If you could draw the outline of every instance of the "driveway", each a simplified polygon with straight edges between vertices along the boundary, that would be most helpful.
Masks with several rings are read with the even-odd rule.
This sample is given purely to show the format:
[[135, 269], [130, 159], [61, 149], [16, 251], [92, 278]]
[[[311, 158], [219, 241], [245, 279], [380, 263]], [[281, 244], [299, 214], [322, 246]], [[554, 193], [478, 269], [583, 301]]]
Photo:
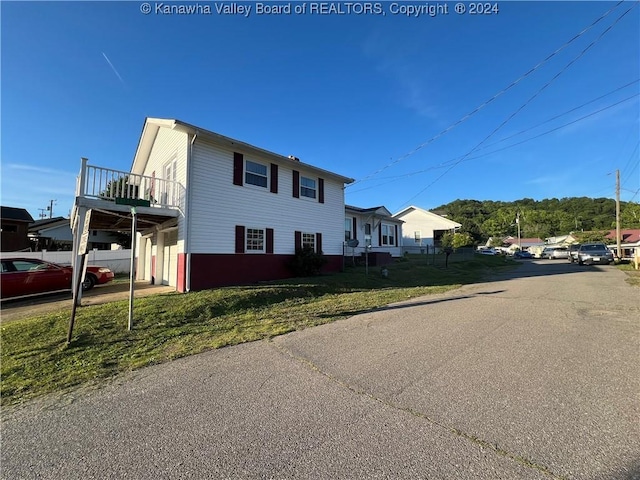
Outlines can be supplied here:
[[638, 290], [626, 284], [623, 273], [612, 267], [580, 267], [550, 262], [526, 262], [517, 272], [442, 295], [423, 297], [337, 322], [264, 341], [226, 348], [141, 370], [119, 378], [100, 389], [49, 397], [3, 412], [1, 478], [137, 478], [355, 478], [480, 479], [640, 479], [640, 368], [639, 364], [640, 304]]
[[[71, 311], [73, 303], [71, 297], [71, 292], [51, 294], [16, 300], [6, 300], [2, 302], [2, 313], [0, 317], [0, 323], [30, 317], [65, 308]], [[120, 282], [96, 286], [92, 290], [83, 293], [81, 301], [82, 305], [93, 305], [128, 299], [130, 286], [128, 282]], [[175, 292], [175, 288], [164, 285], [152, 285], [146, 282], [135, 282], [134, 293], [135, 298], [156, 294]]]

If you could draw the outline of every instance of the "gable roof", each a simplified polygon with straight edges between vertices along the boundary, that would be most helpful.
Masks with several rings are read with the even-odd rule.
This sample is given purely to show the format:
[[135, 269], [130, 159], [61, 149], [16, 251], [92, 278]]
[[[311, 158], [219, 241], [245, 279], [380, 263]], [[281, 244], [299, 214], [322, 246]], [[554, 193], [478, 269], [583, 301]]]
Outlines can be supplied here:
[[[632, 244], [640, 242], [640, 229], [622, 229], [621, 232], [621, 243]], [[606, 236], [606, 238], [616, 240], [616, 230], [611, 230]]]
[[29, 232], [33, 233], [50, 228], [55, 227], [62, 225], [66, 223], [70, 227], [70, 219], [59, 216], [48, 219], [44, 219], [33, 221], [29, 226]]
[[400, 219], [404, 216], [415, 211], [425, 216], [430, 219], [435, 220], [442, 224], [447, 225], [449, 229], [459, 228], [462, 226], [460, 223], [453, 221], [429, 211], [416, 206], [412, 205], [394, 214], [392, 217]]
[[238, 140], [186, 123], [176, 119], [167, 119], [146, 117], [131, 168], [131, 172], [135, 174], [142, 174], [152, 150], [153, 145], [160, 128], [166, 128], [205, 138], [218, 145], [229, 148], [235, 151], [255, 154], [282, 163], [314, 170], [323, 176], [332, 178], [346, 184], [353, 183], [354, 179], [301, 162], [293, 156], [289, 157], [274, 153]]
[[0, 206], [0, 217], [4, 220], [11, 220], [30, 223], [34, 221], [32, 217], [25, 208], [20, 208], [10, 207]]
[[352, 213], [361, 215], [365, 216], [369, 216], [381, 219], [383, 218], [389, 221], [400, 223], [403, 223], [403, 221], [392, 216], [390, 211], [383, 206], [381, 206], [366, 208], [357, 207], [349, 205], [345, 205], [345, 213]]

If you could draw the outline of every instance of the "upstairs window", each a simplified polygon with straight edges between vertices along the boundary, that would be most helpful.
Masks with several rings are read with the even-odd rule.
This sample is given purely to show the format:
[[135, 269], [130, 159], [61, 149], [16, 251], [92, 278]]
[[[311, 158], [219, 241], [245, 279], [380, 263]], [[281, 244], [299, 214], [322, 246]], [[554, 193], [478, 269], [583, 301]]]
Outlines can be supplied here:
[[253, 185], [260, 187], [267, 188], [268, 184], [268, 170], [266, 165], [261, 164], [246, 160], [245, 165], [245, 183]]
[[300, 181], [300, 196], [315, 199], [316, 197], [316, 180], [307, 177], [301, 176]]

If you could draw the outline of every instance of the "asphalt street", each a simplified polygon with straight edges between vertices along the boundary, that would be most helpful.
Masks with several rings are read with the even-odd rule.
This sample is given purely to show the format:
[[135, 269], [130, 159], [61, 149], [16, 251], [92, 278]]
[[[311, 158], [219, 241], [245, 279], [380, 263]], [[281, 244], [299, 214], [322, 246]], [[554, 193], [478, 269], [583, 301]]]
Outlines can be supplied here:
[[262, 341], [213, 351], [120, 376], [102, 388], [49, 397], [2, 411], [1, 479], [25, 479], [324, 478], [497, 479], [640, 479], [640, 297], [638, 289], [625, 284], [624, 273], [613, 267], [578, 267], [567, 262], [525, 261], [517, 271], [441, 295], [423, 297], [337, 322]]

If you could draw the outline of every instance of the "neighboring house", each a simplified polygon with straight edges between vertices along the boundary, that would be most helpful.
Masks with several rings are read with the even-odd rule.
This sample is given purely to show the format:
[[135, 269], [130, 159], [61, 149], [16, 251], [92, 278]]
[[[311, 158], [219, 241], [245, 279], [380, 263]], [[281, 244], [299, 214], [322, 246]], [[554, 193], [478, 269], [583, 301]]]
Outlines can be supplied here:
[[506, 245], [508, 250], [512, 252], [519, 250], [523, 250], [528, 251], [533, 254], [538, 250], [541, 252], [545, 245], [544, 240], [537, 238], [522, 238], [518, 239], [517, 237], [507, 236], [503, 241], [503, 245]]
[[402, 232], [401, 243], [404, 251], [418, 253], [426, 247], [441, 247], [441, 237], [448, 232], [456, 232], [462, 225], [434, 213], [415, 206], [410, 206], [393, 215], [393, 218], [404, 222]]
[[137, 278], [173, 286], [180, 292], [291, 277], [287, 264], [298, 249], [307, 246], [324, 254], [328, 261], [325, 271], [337, 271], [342, 267], [344, 236], [344, 186], [354, 180], [302, 162], [297, 158], [279, 155], [231, 138], [173, 119], [146, 118], [130, 172], [121, 172], [90, 165], [83, 159], [72, 220], [76, 245], [80, 245], [80, 235], [87, 220], [86, 212], [90, 209], [89, 229], [120, 230], [133, 227], [133, 212], [138, 233]]
[[[392, 257], [400, 257], [402, 253], [401, 239], [402, 235], [402, 221], [393, 218], [390, 212], [383, 206], [368, 208], [362, 208], [346, 205], [344, 215], [344, 239], [346, 243], [345, 256], [362, 256], [370, 245], [369, 252], [371, 265], [380, 265], [391, 262]], [[358, 247], [352, 247], [348, 246], [349, 240], [358, 240]]]
[[30, 251], [30, 243], [28, 237], [28, 226], [33, 220], [27, 209], [1, 206], [0, 209], [1, 234], [0, 243], [2, 252], [26, 251]]
[[[72, 250], [73, 236], [69, 219], [62, 217], [56, 217], [49, 219], [44, 219], [35, 221], [29, 225], [28, 232], [32, 247], [35, 251], [50, 250]], [[110, 250], [113, 243], [117, 243], [118, 237], [115, 233], [96, 230], [90, 230], [88, 237], [88, 249]]]
[[558, 236], [554, 237], [549, 237], [545, 239], [546, 244], [552, 246], [557, 246], [559, 247], [566, 246], [578, 243], [578, 241], [573, 235], [569, 234], [569, 235]]
[[[622, 258], [633, 258], [635, 253], [640, 247], [640, 229], [623, 229], [621, 232], [621, 242]], [[611, 241], [616, 242], [616, 230], [612, 230], [604, 237], [611, 240]], [[612, 251], [616, 252], [618, 244], [614, 243], [608, 246]]]

